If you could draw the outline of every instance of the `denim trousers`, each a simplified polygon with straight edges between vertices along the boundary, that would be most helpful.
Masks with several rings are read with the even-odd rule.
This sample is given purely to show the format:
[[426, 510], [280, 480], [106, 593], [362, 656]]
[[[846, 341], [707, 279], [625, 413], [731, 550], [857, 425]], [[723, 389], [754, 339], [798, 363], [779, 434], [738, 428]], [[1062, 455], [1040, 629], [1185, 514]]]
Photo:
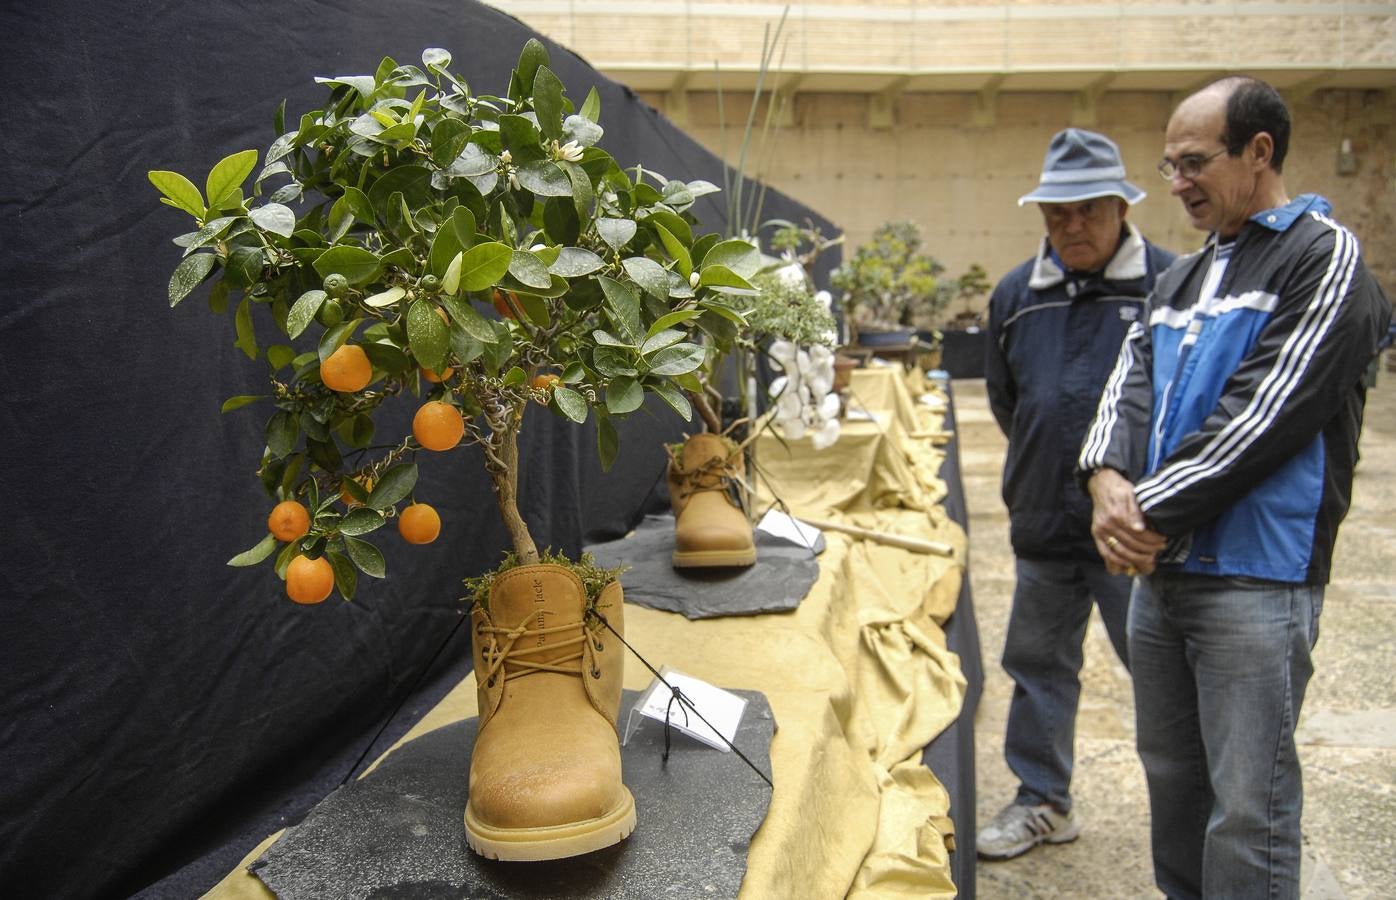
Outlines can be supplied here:
[[1294, 733], [1312, 666], [1310, 652], [1317, 639], [1324, 587], [1215, 576], [1156, 573], [1136, 580], [1127, 627], [1136, 705], [1138, 747], [1147, 780], [1151, 813], [1151, 837], [1156, 884], [1170, 898], [1298, 898], [1299, 892], [1302, 786]]
[[1101, 562], [1020, 558], [1016, 560], [1016, 582], [1002, 660], [1003, 667], [1015, 683], [1006, 727], [1005, 758], [1020, 783], [1015, 803], [1029, 805], [1049, 804], [1064, 813], [1071, 809], [1070, 783], [1073, 769], [1075, 726], [1081, 688], [1079, 675], [1083, 662], [1083, 643], [1093, 602], [1098, 605], [1112, 644], [1127, 667], [1126, 628], [1131, 582], [1126, 576], [1109, 576]]

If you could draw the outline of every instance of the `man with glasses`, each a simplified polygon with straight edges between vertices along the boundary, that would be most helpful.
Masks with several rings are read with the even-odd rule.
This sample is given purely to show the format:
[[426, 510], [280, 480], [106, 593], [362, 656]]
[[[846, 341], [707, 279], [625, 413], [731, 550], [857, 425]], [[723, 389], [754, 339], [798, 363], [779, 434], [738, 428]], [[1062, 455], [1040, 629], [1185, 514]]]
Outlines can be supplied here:
[[1035, 255], [1000, 280], [990, 300], [986, 382], [991, 408], [1008, 441], [1002, 490], [1009, 513], [1017, 576], [1002, 662], [1015, 684], [1006, 730], [1005, 758], [1020, 783], [1015, 797], [977, 836], [977, 852], [986, 859], [1012, 859], [1042, 842], [1061, 843], [1076, 839], [1080, 830], [1070, 792], [1083, 643], [1093, 603], [1098, 606], [1113, 645], [1126, 666], [1125, 624], [1130, 588], [1129, 578], [1107, 572], [1090, 535], [1090, 500], [1072, 476], [1077, 453], [1127, 328], [1142, 316], [1145, 296], [1173, 256], [1147, 242], [1126, 219], [1128, 208], [1145, 194], [1127, 181], [1117, 146], [1102, 134], [1070, 128], [1052, 137], [1037, 188], [1018, 202], [1039, 204], [1046, 232]]
[[1138, 570], [1127, 626], [1136, 703], [1137, 742], [1149, 785], [1155, 881], [1169, 898], [1297, 898], [1299, 886], [1301, 783], [1294, 733], [1312, 666], [1311, 656], [1338, 526], [1348, 507], [1365, 395], [1362, 376], [1387, 327], [1391, 306], [1363, 265], [1355, 236], [1329, 216], [1330, 204], [1315, 194], [1288, 195], [1282, 175], [1290, 134], [1289, 113], [1275, 89], [1254, 78], [1229, 76], [1184, 99], [1168, 121], [1161, 171], [1195, 227], [1209, 233], [1202, 250], [1179, 259], [1157, 282], [1145, 318], [1130, 329], [1077, 462], [1094, 502], [1092, 531], [1100, 554], [1112, 571]]

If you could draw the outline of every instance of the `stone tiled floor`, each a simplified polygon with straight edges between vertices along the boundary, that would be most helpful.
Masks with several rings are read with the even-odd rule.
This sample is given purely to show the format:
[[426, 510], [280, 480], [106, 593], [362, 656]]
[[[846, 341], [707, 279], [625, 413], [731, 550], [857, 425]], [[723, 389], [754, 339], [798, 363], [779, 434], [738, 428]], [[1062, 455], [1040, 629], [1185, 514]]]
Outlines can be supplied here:
[[[1396, 689], [1396, 447], [1396, 372], [1383, 374], [1381, 383], [1370, 393], [1351, 510], [1342, 528], [1315, 653], [1316, 673], [1310, 685], [1298, 732], [1306, 783], [1304, 900], [1375, 900], [1396, 895], [1396, 890]], [[978, 864], [978, 896], [984, 900], [1030, 900], [1034, 898], [1126, 898], [1162, 896], [1153, 886], [1148, 841], [1148, 810], [1142, 770], [1134, 750], [1133, 702], [1127, 673], [1114, 655], [1097, 615], [1088, 632], [1077, 738], [1076, 808], [1085, 825], [1081, 838], [1070, 845], [1041, 847], [1013, 861]], [[953, 384], [970, 528], [970, 570], [986, 671], [984, 693], [976, 718], [978, 820], [984, 824], [1012, 797], [1017, 784], [1002, 758], [1002, 738], [1012, 684], [999, 665], [1013, 582], [1006, 513], [998, 491], [1005, 442], [988, 410], [983, 380], [959, 380]]]

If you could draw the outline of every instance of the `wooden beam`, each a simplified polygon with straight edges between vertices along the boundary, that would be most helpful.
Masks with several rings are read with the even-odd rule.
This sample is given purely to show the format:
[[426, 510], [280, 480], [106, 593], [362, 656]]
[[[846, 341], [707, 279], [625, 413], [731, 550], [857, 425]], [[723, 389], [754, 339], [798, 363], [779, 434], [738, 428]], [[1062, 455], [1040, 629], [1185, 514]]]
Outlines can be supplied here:
[[1094, 79], [1082, 90], [1074, 93], [1070, 124], [1081, 127], [1094, 127], [1098, 121], [1097, 109], [1099, 101], [1115, 78], [1117, 73], [1107, 72]]
[[893, 80], [881, 90], [869, 95], [868, 116], [868, 128], [876, 130], [887, 130], [895, 127], [895, 107], [897, 99], [911, 79], [907, 75]]
[[681, 127], [689, 124], [688, 94], [687, 87], [690, 77], [690, 72], [686, 70], [675, 71], [675, 76], [665, 95], [665, 114], [673, 122]]
[[1000, 73], [991, 77], [980, 89], [975, 96], [971, 119], [972, 124], [976, 126], [991, 126], [996, 124], [997, 108], [997, 96], [1000, 88], [1006, 77], [1006, 73]]

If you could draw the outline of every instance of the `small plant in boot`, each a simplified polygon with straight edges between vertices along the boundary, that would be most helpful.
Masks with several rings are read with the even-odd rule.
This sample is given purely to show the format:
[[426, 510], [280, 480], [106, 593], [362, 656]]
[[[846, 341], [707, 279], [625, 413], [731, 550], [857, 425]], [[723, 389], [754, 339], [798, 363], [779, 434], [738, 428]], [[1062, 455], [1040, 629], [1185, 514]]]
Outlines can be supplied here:
[[[623, 628], [620, 585], [588, 564], [541, 556], [519, 509], [519, 434], [527, 404], [539, 402], [572, 423], [595, 416], [600, 458], [608, 468], [619, 450], [615, 419], [635, 411], [653, 393], [689, 420], [696, 372], [707, 355], [699, 337], [741, 321], [727, 295], [752, 289], [733, 267], [750, 245], [696, 232], [690, 206], [715, 186], [665, 178], [639, 166], [624, 170], [600, 146], [599, 99], [594, 89], [579, 107], [568, 99], [539, 41], [526, 43], [503, 96], [476, 94], [450, 70], [450, 53], [429, 48], [418, 67], [384, 59], [372, 75], [325, 78], [326, 102], [288, 125], [283, 110], [275, 114], [276, 137], [258, 166], [257, 150], [234, 153], [216, 164], [200, 186], [173, 171], [149, 173], [165, 203], [193, 217], [195, 229], [174, 239], [184, 251], [168, 287], [172, 307], [206, 282], [214, 311], [233, 309], [238, 348], [270, 365], [268, 393], [229, 399], [224, 411], [261, 403], [270, 408], [258, 477], [275, 503], [266, 535], [231, 564], [254, 565], [270, 560], [296, 602], [321, 602], [335, 587], [346, 600], [355, 595], [359, 573], [385, 577], [384, 558], [369, 537], [395, 517], [403, 539], [415, 545], [450, 535], [451, 523], [415, 495], [419, 463], [458, 447], [479, 447], [513, 549], [472, 609], [481, 725], [473, 757], [466, 837], [478, 852], [501, 859], [546, 859], [587, 852], [623, 839], [635, 825], [634, 803], [621, 781], [615, 724], [623, 662], [615, 632]], [[414, 406], [411, 435], [383, 436], [374, 425], [378, 413], [395, 402]], [[260, 347], [253, 322], [264, 315], [287, 342]]]

